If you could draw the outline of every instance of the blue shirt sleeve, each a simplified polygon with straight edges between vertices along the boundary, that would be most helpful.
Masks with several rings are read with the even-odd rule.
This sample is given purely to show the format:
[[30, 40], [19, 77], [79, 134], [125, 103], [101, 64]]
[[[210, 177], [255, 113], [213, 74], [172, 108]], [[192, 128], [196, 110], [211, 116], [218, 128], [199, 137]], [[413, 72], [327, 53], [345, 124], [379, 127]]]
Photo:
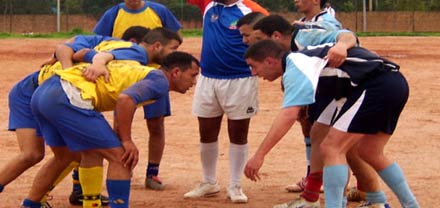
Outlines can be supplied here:
[[282, 82], [284, 87], [283, 108], [294, 106], [301, 106], [311, 104], [315, 102], [315, 94], [320, 73], [326, 63], [326, 61], [317, 57], [309, 57], [303, 54], [297, 53], [292, 53], [287, 57], [286, 64], [286, 71], [283, 75], [283, 80]]
[[146, 5], [147, 3], [148, 5], [160, 18], [162, 22], [164, 28], [166, 28], [176, 32], [182, 28], [182, 26], [173, 13], [166, 7], [164, 5], [153, 2], [146, 1]]
[[132, 47], [128, 48], [121, 48], [110, 51], [108, 52], [111, 53], [113, 56], [115, 61], [116, 60], [132, 60], [137, 61], [143, 65], [147, 65], [148, 63], [148, 57], [147, 53], [145, 49], [136, 44], [133, 44]]
[[71, 48], [72, 48], [73, 51], [76, 52], [84, 48], [93, 48], [100, 43], [105, 40], [107, 40], [111, 38], [99, 35], [77, 35], [74, 40], [73, 43], [66, 43], [65, 45]]
[[95, 26], [95, 27], [93, 30], [94, 33], [99, 35], [108, 36], [112, 36], [114, 22], [116, 18], [118, 11], [119, 10], [122, 3], [119, 4], [107, 10], [99, 20]]
[[138, 82], [122, 92], [122, 93], [127, 95], [131, 97], [137, 105], [153, 100], [158, 100], [165, 96], [168, 96], [169, 86], [168, 82], [165, 76], [162, 71], [158, 70], [154, 70], [149, 73], [144, 79]]
[[[147, 65], [148, 63], [148, 55], [145, 49], [136, 44], [132, 44], [132, 46], [128, 48], [118, 48], [111, 51], [107, 51], [107, 52], [112, 54], [113, 56], [113, 60], [129, 60], [138, 61], [139, 63], [143, 65]], [[93, 49], [88, 51], [85, 55], [83, 59], [85, 62], [92, 63], [93, 58], [98, 52]]]

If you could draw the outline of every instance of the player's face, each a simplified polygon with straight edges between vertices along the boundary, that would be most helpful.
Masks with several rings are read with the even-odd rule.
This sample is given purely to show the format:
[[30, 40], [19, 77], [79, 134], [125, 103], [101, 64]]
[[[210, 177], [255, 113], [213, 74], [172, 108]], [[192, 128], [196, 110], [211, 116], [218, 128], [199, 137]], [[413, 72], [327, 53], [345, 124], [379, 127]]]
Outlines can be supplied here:
[[253, 29], [248, 25], [246, 24], [239, 27], [239, 31], [242, 36], [242, 42], [248, 45], [250, 45], [254, 43], [255, 41], [253, 37]]
[[124, 2], [127, 8], [132, 9], [137, 9], [141, 8], [143, 4], [142, 5], [143, 1], [141, 0], [124, 0]]
[[171, 53], [177, 50], [180, 45], [178, 41], [173, 39], [166, 45], [162, 46], [161, 47], [158, 52], [158, 63], [161, 63], [164, 58]]
[[313, 9], [314, 5], [314, 2], [317, 2], [317, 0], [294, 0], [295, 6], [296, 7], [298, 12], [304, 13]]
[[176, 91], [180, 93], [186, 93], [190, 88], [196, 84], [197, 77], [199, 73], [199, 68], [196, 63], [192, 62], [191, 67], [192, 68], [185, 70], [187, 71], [182, 71], [178, 70], [176, 75], [177, 79], [174, 91]]
[[253, 38], [255, 42], [262, 40], [269, 39], [270, 37], [268, 36], [260, 30], [254, 30], [252, 34]]
[[247, 64], [251, 67], [251, 71], [253, 76], [257, 76], [263, 78], [264, 80], [273, 81], [277, 79], [280, 75], [281, 74], [278, 74], [275, 66], [273, 62], [274, 59], [270, 57], [266, 57], [263, 61], [260, 62], [250, 58], [246, 59]]

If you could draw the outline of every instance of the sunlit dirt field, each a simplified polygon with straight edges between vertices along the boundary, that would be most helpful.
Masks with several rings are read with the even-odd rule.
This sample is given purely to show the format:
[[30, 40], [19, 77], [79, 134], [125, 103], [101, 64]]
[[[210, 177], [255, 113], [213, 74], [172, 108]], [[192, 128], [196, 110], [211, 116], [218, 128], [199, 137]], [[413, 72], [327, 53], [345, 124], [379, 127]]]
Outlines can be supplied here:
[[[255, 183], [243, 178], [243, 188], [249, 199], [249, 203], [236, 205], [231, 203], [226, 197], [226, 188], [229, 177], [228, 148], [228, 139], [225, 125], [223, 125], [219, 140], [220, 152], [217, 174], [222, 190], [218, 196], [209, 198], [194, 200], [185, 200], [182, 195], [196, 186], [201, 181], [201, 166], [199, 156], [199, 142], [197, 120], [191, 113], [192, 89], [185, 95], [171, 93], [173, 116], [166, 118], [166, 147], [160, 170], [160, 176], [168, 186], [165, 191], [152, 191], [144, 188], [145, 170], [148, 152], [147, 143], [148, 133], [141, 109], [136, 113], [133, 129], [133, 137], [140, 150], [140, 161], [134, 171], [132, 182], [131, 207], [213, 208], [230, 207], [254, 208], [267, 207], [293, 199], [297, 194], [288, 193], [284, 190], [285, 186], [296, 181], [304, 175], [306, 166], [303, 141], [299, 125], [295, 125], [288, 134], [265, 159], [265, 163], [261, 171], [262, 177], [261, 181]], [[410, 186], [418, 199], [422, 208], [439, 207], [440, 185], [440, 72], [438, 69], [440, 57], [440, 38], [418, 37], [369, 37], [361, 39], [362, 45], [400, 64], [401, 70], [408, 80], [410, 87], [410, 98], [403, 112], [397, 129], [386, 149], [386, 154], [398, 163], [404, 171]], [[7, 132], [8, 110], [8, 93], [14, 84], [28, 74], [39, 69], [40, 64], [51, 55], [56, 45], [65, 41], [60, 39], [0, 39], [0, 46], [0, 167], [19, 151], [14, 132]], [[253, 154], [268, 130], [274, 118], [280, 110], [282, 94], [280, 90], [279, 80], [272, 83], [260, 79], [260, 110], [257, 116], [252, 119], [249, 137], [250, 154]], [[47, 147], [45, 160], [27, 171], [7, 186], [0, 196], [0, 207], [18, 207], [29, 191], [34, 175], [42, 164], [53, 155]], [[55, 207], [69, 207], [68, 199], [71, 189], [70, 175], [51, 192], [52, 198], [49, 202]], [[185, 38], [180, 50], [190, 52], [199, 58], [201, 38]], [[400, 207], [397, 199], [387, 186], [383, 186], [392, 207]], [[357, 207], [357, 203], [351, 202], [348, 207]], [[320, 204], [324, 205], [324, 197], [322, 193]], [[106, 113], [106, 117], [111, 121], [111, 113]]]

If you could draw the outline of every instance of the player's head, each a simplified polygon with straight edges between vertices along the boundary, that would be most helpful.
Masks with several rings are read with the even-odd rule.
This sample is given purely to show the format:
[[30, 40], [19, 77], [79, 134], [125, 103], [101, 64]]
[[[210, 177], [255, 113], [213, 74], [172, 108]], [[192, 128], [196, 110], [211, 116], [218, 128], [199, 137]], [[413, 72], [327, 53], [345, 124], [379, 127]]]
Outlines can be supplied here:
[[144, 1], [142, 0], [124, 0], [125, 6], [129, 9], [138, 9], [142, 8]]
[[166, 56], [164, 59], [161, 67], [167, 74], [170, 86], [170, 90], [176, 91], [180, 93], [184, 93], [194, 85], [195, 85], [197, 76], [199, 73], [199, 61], [195, 57], [188, 53], [184, 52], [175, 51]]
[[294, 0], [295, 6], [298, 12], [299, 12], [303, 13], [307, 15], [309, 13], [319, 13], [323, 7], [326, 1], [327, 0]]
[[280, 77], [283, 73], [281, 59], [287, 52], [281, 45], [273, 40], [268, 39], [266, 40], [262, 40], [257, 42], [249, 47], [246, 52], [245, 57], [246, 61], [251, 68], [252, 74], [263, 78], [267, 80], [272, 81]]
[[176, 51], [182, 42], [182, 39], [177, 33], [165, 28], [156, 28], [151, 30], [150, 30], [144, 38], [143, 41], [147, 46], [148, 53], [149, 59], [151, 59], [154, 63], [161, 64], [163, 58], [172, 52]]
[[151, 30], [147, 28], [142, 26], [132, 26], [125, 31], [122, 36], [121, 39], [128, 41], [135, 42], [133, 43], [138, 43], [142, 42], [142, 41], [145, 36], [145, 35]]
[[256, 41], [253, 35], [254, 29], [253, 31], [253, 26], [261, 19], [265, 17], [266, 16], [259, 12], [251, 12], [242, 17], [237, 23], [237, 26], [241, 35], [242, 35], [242, 42], [248, 45], [252, 44]]
[[279, 15], [270, 15], [263, 18], [256, 23], [253, 28], [254, 30], [254, 35], [255, 39], [260, 40], [270, 38], [276, 41], [281, 44], [286, 48], [290, 48], [290, 43], [291, 35], [293, 31], [294, 27], [283, 17]]
[[[326, 8], [330, 8], [331, 7], [331, 3], [330, 2], [326, 2], [325, 5]], [[324, 2], [323, 0], [322, 4]]]
[[225, 4], [233, 3], [239, 0], [214, 0], [212, 1], [220, 3]]

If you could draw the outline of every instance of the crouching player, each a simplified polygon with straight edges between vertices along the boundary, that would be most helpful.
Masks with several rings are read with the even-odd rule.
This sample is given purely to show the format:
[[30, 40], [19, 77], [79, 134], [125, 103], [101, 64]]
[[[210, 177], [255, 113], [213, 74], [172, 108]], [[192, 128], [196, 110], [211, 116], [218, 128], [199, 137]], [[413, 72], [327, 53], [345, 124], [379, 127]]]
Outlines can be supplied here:
[[[131, 137], [131, 127], [133, 116], [137, 106], [149, 104], [168, 94], [169, 90], [185, 93], [194, 84], [199, 71], [199, 63], [192, 55], [182, 52], [174, 52], [166, 57], [160, 70], [143, 66], [133, 61], [113, 61], [106, 65], [110, 72], [110, 81], [106, 83], [103, 77], [98, 78], [95, 82], [86, 81], [81, 72], [90, 64], [80, 64], [65, 70], [57, 70], [54, 76], [45, 81], [34, 93], [31, 103], [32, 109], [41, 128], [44, 139], [54, 153], [54, 158], [62, 158], [71, 151], [81, 153], [81, 160], [79, 174], [84, 196], [83, 207], [101, 207], [99, 196], [102, 188], [103, 168], [103, 158], [109, 161], [106, 184], [109, 195], [111, 207], [129, 207], [130, 179], [132, 170], [138, 162], [138, 150]], [[46, 180], [55, 180], [68, 164], [55, 163], [62, 160], [49, 160], [40, 171], [53, 170], [46, 176]], [[115, 119], [118, 124], [113, 130], [100, 112], [115, 110]]]
[[[392, 162], [384, 155], [383, 150], [395, 129], [400, 114], [407, 100], [409, 91], [407, 82], [399, 70], [399, 66], [376, 55], [363, 48], [357, 47], [349, 49], [345, 62], [339, 68], [326, 67], [327, 61], [324, 57], [333, 44], [315, 46], [313, 50], [307, 50], [295, 53], [287, 53], [276, 43], [271, 40], [263, 40], [250, 47], [245, 56], [247, 62], [252, 68], [253, 74], [272, 81], [282, 76], [284, 89], [283, 108], [275, 120], [271, 128], [255, 154], [248, 162], [245, 169], [245, 176], [255, 181], [259, 179], [259, 171], [264, 161], [264, 157], [287, 132], [297, 119], [301, 106], [313, 103], [318, 90], [320, 95], [332, 96], [337, 103], [336, 109], [325, 109], [320, 115], [331, 118], [331, 126], [320, 147], [324, 163], [324, 190], [327, 208], [344, 207], [343, 198], [344, 189], [348, 178], [348, 168], [346, 158], [347, 151], [355, 145], [363, 146], [359, 151], [361, 158], [377, 171], [379, 175], [397, 196], [403, 207], [419, 207], [417, 202], [408, 185], [402, 171], [397, 164]], [[275, 207], [297, 207], [287, 203]], [[320, 207], [318, 202], [309, 207]]]

